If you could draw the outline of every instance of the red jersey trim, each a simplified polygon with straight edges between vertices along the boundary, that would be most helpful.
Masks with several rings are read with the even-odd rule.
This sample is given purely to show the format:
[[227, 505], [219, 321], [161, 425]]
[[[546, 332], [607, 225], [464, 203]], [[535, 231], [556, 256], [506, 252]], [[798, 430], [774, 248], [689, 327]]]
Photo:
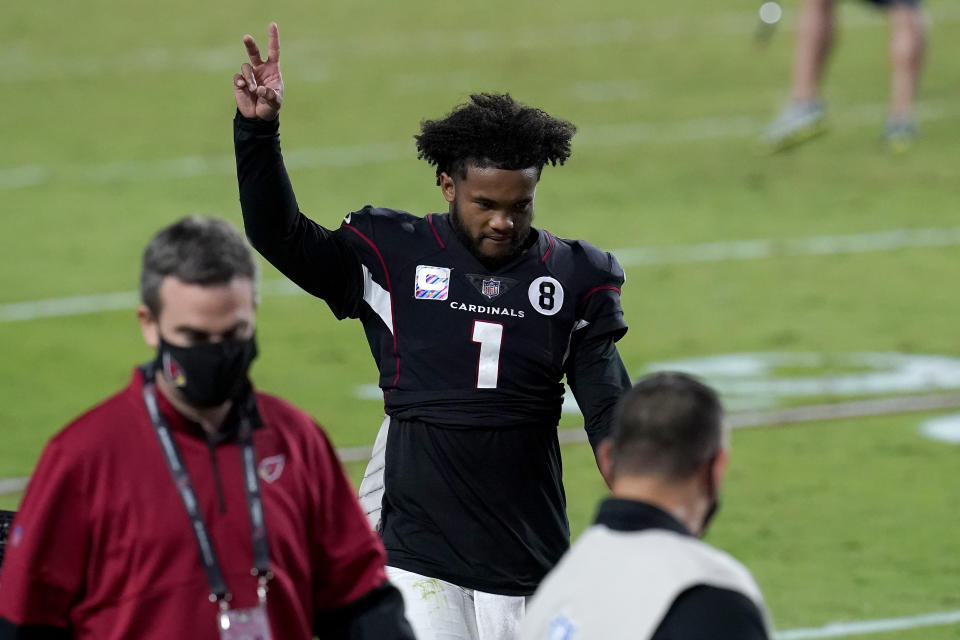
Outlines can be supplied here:
[[544, 233], [548, 236], [549, 244], [547, 251], [543, 255], [541, 262], [545, 262], [552, 251], [554, 244], [554, 239], [552, 235], [544, 229]]
[[595, 288], [590, 291], [581, 299], [581, 303], [584, 302], [591, 296], [595, 293], [602, 290], [610, 290], [615, 291], [618, 295], [622, 294], [620, 288], [610, 285], [606, 285], [604, 286], [600, 286]]
[[427, 214], [427, 219], [433, 232], [440, 247], [445, 249], [445, 245], [441, 239], [434, 225], [432, 218], [434, 214]]
[[396, 375], [392, 385], [396, 386], [399, 379], [400, 371], [400, 359], [397, 344], [397, 330], [396, 315], [394, 309], [394, 298], [389, 273], [384, 259], [380, 251], [374, 242], [354, 227], [347, 225], [342, 225], [346, 228], [354, 232], [368, 244], [376, 254], [381, 264], [386, 279], [387, 289], [390, 294], [391, 318], [393, 326], [393, 345], [396, 362]]

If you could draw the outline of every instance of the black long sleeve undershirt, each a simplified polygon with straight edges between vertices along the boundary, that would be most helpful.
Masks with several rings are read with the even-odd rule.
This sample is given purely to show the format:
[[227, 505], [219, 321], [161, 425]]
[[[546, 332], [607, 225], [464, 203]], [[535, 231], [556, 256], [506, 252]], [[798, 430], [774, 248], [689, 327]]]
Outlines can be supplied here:
[[234, 139], [240, 201], [246, 234], [252, 246], [283, 274], [310, 294], [325, 299], [339, 318], [350, 316], [353, 310], [343, 306], [342, 294], [345, 286], [358, 285], [360, 269], [357, 257], [337, 239], [332, 231], [313, 221], [300, 212], [282, 157], [278, 132], [280, 122], [246, 118], [237, 113], [234, 120]]
[[612, 425], [615, 406], [621, 394], [631, 386], [631, 381], [618, 352], [612, 334], [590, 339], [573, 341], [567, 372], [567, 381], [576, 399], [585, 420], [585, 427], [591, 447], [596, 451], [598, 444], [609, 435]]

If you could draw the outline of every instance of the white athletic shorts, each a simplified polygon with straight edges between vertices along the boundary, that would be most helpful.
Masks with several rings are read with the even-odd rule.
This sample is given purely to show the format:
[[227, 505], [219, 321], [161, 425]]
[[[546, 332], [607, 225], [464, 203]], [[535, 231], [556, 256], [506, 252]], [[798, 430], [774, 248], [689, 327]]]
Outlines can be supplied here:
[[514, 640], [524, 614], [528, 598], [521, 596], [505, 596], [464, 588], [448, 582], [388, 566], [386, 570], [389, 580], [403, 594], [406, 616], [419, 640]]
[[390, 416], [385, 416], [375, 440], [370, 460], [368, 464], [358, 492], [358, 498], [372, 528], [378, 532], [381, 516], [383, 495], [384, 495], [385, 452], [390, 423]]

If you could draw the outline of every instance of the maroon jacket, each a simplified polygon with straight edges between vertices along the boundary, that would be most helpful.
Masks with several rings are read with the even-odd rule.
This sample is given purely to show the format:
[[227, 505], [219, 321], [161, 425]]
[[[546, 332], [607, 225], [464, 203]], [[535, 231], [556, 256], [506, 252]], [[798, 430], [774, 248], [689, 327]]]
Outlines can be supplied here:
[[[185, 508], [175, 487], [141, 396], [143, 377], [136, 369], [130, 386], [74, 421], [48, 444], [32, 477], [13, 527], [0, 577], [0, 637], [34, 637], [40, 630], [66, 629], [65, 637], [104, 640], [115, 638], [217, 640], [216, 605], [208, 600], [209, 588]], [[385, 580], [383, 546], [369, 526], [332, 447], [323, 432], [306, 414], [275, 396], [255, 394], [261, 422], [253, 431], [274, 577], [269, 586], [268, 609], [274, 639], [292, 640], [334, 636], [317, 627], [348, 627], [351, 621], [337, 620], [337, 611], [360, 617], [371, 600], [383, 606], [385, 596], [398, 627], [404, 626], [401, 600]], [[211, 439], [197, 425], [187, 421], [158, 393], [158, 399], [188, 470], [236, 608], [256, 606], [251, 527], [243, 484], [241, 456], [229, 418], [224, 432]], [[404, 629], [381, 630], [378, 637], [409, 638]]]

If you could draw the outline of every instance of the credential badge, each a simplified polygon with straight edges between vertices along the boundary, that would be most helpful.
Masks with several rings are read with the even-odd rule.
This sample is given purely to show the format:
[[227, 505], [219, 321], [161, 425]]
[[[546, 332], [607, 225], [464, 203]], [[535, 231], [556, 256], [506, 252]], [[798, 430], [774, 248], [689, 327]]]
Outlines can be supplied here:
[[432, 300], [446, 300], [449, 294], [450, 278], [451, 268], [423, 265], [418, 265], [416, 270], [415, 293], [415, 299]]

